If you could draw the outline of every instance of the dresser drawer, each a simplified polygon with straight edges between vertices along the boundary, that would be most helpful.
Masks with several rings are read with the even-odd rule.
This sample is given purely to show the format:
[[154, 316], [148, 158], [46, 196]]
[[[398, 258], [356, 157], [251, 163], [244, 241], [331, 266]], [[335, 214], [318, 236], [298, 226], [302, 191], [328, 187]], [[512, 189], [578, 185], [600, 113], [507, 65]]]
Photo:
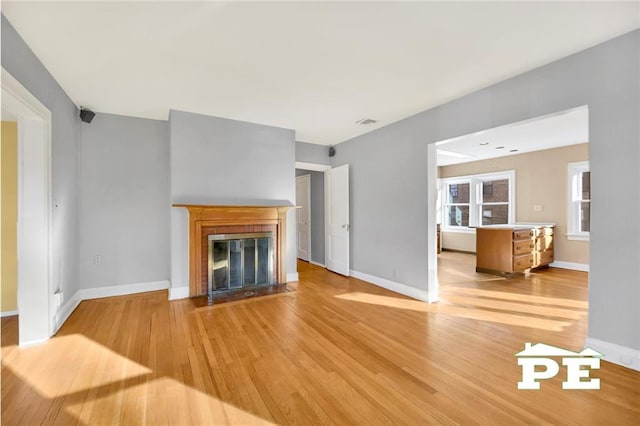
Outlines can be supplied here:
[[527, 254], [523, 255], [513, 256], [513, 271], [522, 271], [531, 268], [533, 265], [533, 254]]
[[531, 229], [526, 229], [528, 230], [521, 230], [513, 231], [513, 240], [521, 240], [530, 239], [536, 236], [536, 234], [535, 230]]
[[528, 239], [529, 240], [524, 240], [514, 241], [513, 244], [513, 255], [527, 254], [531, 253], [535, 247], [534, 240]]

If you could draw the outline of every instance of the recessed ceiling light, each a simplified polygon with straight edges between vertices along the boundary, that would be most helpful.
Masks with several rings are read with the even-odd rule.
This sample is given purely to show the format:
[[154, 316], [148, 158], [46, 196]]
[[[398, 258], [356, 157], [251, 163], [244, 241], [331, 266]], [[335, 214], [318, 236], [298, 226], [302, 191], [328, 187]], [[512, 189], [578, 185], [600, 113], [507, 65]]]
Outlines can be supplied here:
[[497, 149], [503, 149], [506, 147], [502, 146], [498, 146], [498, 147], [495, 148]]
[[510, 152], [518, 152], [518, 149], [511, 149]]
[[485, 146], [489, 144], [489, 142], [481, 142], [480, 144], [481, 146]]
[[373, 124], [377, 122], [377, 120], [375, 120], [368, 118], [364, 118], [357, 121], [356, 120], [356, 124], [364, 125]]

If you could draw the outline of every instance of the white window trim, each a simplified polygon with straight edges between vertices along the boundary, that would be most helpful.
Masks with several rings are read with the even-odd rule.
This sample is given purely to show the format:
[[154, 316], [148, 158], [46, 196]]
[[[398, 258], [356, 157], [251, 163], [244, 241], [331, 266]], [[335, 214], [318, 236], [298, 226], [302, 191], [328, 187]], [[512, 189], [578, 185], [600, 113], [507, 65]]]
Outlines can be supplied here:
[[577, 201], [580, 196], [577, 192], [578, 188], [576, 178], [582, 173], [590, 170], [589, 161], [582, 161], [568, 163], [567, 186], [567, 232], [566, 236], [568, 240], [585, 241], [589, 241], [590, 235], [591, 233], [579, 230], [580, 214], [579, 205]]
[[[483, 181], [509, 179], [509, 207], [508, 224], [515, 224], [516, 211], [515, 191], [516, 183], [515, 170], [504, 171], [487, 173], [452, 177], [439, 179], [440, 205], [440, 221], [442, 225], [442, 230], [447, 232], [468, 233], [475, 233], [475, 228], [480, 225], [481, 215], [480, 208], [482, 204], [478, 202], [480, 194], [480, 186]], [[446, 189], [449, 184], [470, 183], [470, 198], [469, 203], [470, 207], [468, 227], [450, 226], [447, 225], [447, 196]], [[493, 203], [484, 203], [487, 204], [495, 204]]]

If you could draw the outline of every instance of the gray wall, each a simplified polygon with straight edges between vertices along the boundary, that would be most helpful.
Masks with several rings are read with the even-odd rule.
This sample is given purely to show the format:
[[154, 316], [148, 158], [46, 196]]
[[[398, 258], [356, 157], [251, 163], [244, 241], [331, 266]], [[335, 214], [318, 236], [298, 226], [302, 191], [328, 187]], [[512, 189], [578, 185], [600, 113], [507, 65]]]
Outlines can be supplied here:
[[430, 212], [427, 207], [427, 176], [427, 145], [441, 140], [560, 111], [586, 104], [589, 108], [590, 158], [592, 177], [592, 205], [590, 251], [589, 318], [589, 337], [640, 350], [640, 280], [640, 222], [639, 172], [640, 150], [639, 124], [640, 108], [640, 29], [626, 35], [497, 84], [338, 145], [334, 165], [350, 164], [352, 192], [351, 205], [351, 255], [352, 269], [427, 290], [427, 216]]
[[281, 200], [291, 202], [295, 199], [295, 189], [294, 172], [295, 167], [294, 134], [292, 130], [172, 110], [170, 114], [171, 174], [171, 194], [173, 203], [207, 200], [243, 204], [261, 200], [268, 201]]
[[[172, 110], [169, 118], [170, 149], [171, 202], [189, 204], [214, 204], [245, 205], [280, 204], [295, 205], [295, 134], [292, 130]], [[287, 270], [289, 274], [296, 272], [295, 233], [295, 213], [293, 209], [288, 214], [287, 243]], [[182, 228], [183, 219], [176, 217], [181, 213], [172, 213], [172, 245], [179, 240], [183, 240], [176, 227]], [[184, 272], [177, 274], [172, 270], [172, 286], [183, 286]], [[184, 271], [175, 262], [178, 253], [172, 249], [172, 268]]]
[[295, 147], [295, 160], [298, 162], [302, 162], [327, 165], [330, 165], [330, 158], [328, 155], [329, 147], [327, 146], [308, 143], [300, 142], [296, 142]]
[[79, 288], [77, 267], [78, 245], [78, 193], [77, 189], [79, 169], [79, 126], [78, 109], [12, 26], [3, 14], [1, 20], [1, 63], [4, 68], [50, 110], [52, 122], [52, 198], [57, 202], [53, 212], [53, 269], [52, 273], [54, 286], [62, 288], [65, 303]]
[[[170, 280], [169, 157], [168, 122], [97, 113], [91, 124], [81, 123], [80, 216], [79, 225], [80, 233], [79, 278], [83, 288], [87, 288]], [[93, 262], [96, 255], [102, 256], [100, 265]]]
[[324, 217], [325, 211], [324, 176], [323, 172], [296, 169], [296, 176], [300, 176], [309, 174], [311, 183], [311, 192], [310, 196], [311, 200], [311, 260], [322, 265], [325, 265], [325, 226]]

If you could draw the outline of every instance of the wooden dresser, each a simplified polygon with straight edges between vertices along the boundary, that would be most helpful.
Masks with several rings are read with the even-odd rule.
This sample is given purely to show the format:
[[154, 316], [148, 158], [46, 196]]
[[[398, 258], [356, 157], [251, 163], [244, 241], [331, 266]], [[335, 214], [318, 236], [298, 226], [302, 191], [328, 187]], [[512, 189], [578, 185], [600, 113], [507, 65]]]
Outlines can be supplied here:
[[480, 227], [476, 228], [476, 253], [477, 257], [476, 272], [485, 272], [504, 275], [519, 272], [524, 272], [531, 269], [546, 267], [554, 260], [553, 244], [554, 232], [554, 225], [507, 225]]

